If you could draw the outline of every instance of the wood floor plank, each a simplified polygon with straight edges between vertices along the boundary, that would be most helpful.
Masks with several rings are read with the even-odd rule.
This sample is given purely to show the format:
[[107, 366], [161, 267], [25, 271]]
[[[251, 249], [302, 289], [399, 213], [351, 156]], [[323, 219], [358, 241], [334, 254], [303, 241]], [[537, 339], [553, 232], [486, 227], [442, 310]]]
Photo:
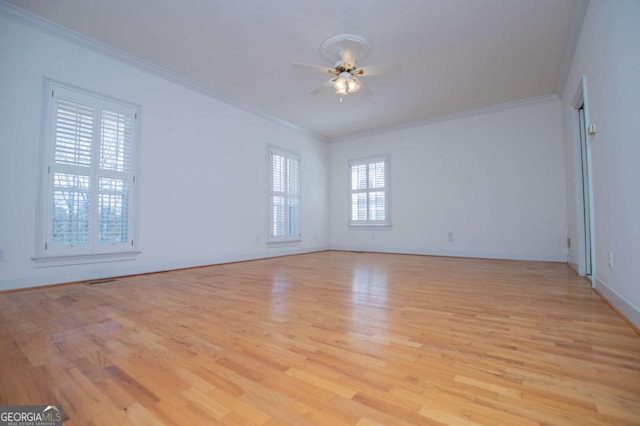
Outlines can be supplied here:
[[565, 264], [330, 251], [121, 278], [95, 286], [76, 284], [0, 294], [0, 404], [63, 404], [66, 425], [109, 424], [346, 425], [405, 425], [426, 424], [457, 425], [557, 425], [640, 424], [640, 335]]

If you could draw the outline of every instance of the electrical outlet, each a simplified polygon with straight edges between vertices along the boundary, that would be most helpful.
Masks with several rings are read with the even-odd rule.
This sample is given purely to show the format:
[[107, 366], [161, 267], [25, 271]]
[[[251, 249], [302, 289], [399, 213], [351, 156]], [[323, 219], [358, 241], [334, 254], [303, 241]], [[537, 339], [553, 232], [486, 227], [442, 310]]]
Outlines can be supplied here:
[[451, 243], [454, 241], [454, 235], [452, 231], [449, 231], [447, 235], [448, 237], [448, 242]]
[[477, 243], [479, 239], [478, 238], [477, 236], [473, 236], [471, 240], [472, 243]]
[[571, 248], [571, 238], [569, 237], [567, 237], [567, 248]]
[[613, 252], [611, 249], [608, 253], [608, 263], [610, 268], [613, 269]]

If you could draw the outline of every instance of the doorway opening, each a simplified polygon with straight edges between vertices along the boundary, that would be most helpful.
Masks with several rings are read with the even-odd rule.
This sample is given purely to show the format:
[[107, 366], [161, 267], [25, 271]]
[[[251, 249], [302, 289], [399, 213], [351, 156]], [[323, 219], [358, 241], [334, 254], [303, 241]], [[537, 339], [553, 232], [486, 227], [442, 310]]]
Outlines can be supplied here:
[[575, 166], [576, 211], [577, 253], [578, 274], [588, 277], [592, 282], [595, 275], [593, 258], [594, 244], [592, 199], [590, 145], [587, 131], [588, 121], [588, 108], [586, 92], [586, 78], [582, 77], [574, 99], [573, 107]]

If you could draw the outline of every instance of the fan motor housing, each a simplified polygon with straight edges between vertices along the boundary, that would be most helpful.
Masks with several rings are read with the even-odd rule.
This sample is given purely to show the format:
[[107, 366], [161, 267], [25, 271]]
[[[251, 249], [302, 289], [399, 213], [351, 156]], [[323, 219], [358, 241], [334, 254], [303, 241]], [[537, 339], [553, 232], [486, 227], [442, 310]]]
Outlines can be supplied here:
[[336, 66], [336, 70], [338, 73], [339, 74], [345, 72], [352, 74], [358, 69], [354, 66], [350, 64], [341, 64]]

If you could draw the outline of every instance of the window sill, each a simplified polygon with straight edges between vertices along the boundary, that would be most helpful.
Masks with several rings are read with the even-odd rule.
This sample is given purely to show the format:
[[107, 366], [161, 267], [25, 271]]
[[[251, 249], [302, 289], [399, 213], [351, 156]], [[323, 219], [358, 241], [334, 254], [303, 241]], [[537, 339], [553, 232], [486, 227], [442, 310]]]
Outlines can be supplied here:
[[302, 240], [300, 239], [297, 239], [293, 240], [283, 240], [267, 241], [267, 243], [266, 243], [268, 247], [276, 247], [289, 246], [293, 246], [301, 244]]
[[388, 229], [392, 227], [393, 226], [389, 223], [377, 224], [365, 224], [367, 223], [359, 224], [353, 224], [352, 223], [348, 224], [349, 229], [360, 230], [384, 229]]
[[32, 260], [36, 262], [36, 267], [47, 267], [62, 266], [86, 264], [123, 261], [135, 260], [135, 259], [142, 251], [130, 251], [128, 252], [119, 252], [99, 254], [76, 255], [62, 256], [32, 257]]

